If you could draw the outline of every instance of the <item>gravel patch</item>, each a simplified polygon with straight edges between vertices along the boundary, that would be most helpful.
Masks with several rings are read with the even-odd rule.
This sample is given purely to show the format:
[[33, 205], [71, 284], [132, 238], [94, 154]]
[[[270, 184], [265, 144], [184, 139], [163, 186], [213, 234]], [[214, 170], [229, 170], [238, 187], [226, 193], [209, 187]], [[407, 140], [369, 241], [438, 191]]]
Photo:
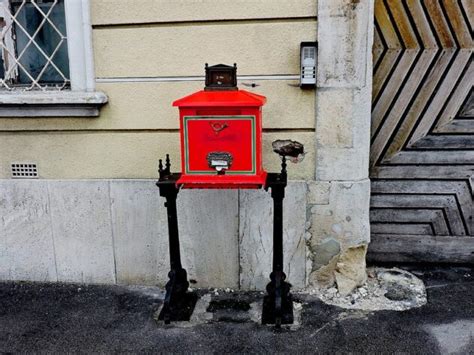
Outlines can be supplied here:
[[332, 287], [327, 289], [314, 289], [310, 290], [310, 294], [316, 296], [326, 304], [338, 306], [347, 309], [374, 311], [381, 310], [389, 310], [402, 311], [423, 306], [427, 301], [426, 290], [423, 281], [411, 273], [407, 271], [396, 268], [386, 269], [388, 268], [375, 267], [373, 268], [368, 268], [368, 275], [366, 284], [356, 289], [349, 295], [344, 297], [338, 291], [336, 287]]

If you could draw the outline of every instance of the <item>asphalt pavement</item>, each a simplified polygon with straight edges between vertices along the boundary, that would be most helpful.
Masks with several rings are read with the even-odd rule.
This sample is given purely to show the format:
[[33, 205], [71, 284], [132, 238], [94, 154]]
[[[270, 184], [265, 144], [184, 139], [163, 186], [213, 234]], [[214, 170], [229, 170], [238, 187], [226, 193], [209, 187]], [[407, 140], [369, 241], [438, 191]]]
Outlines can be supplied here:
[[273, 327], [259, 324], [249, 315], [263, 296], [259, 292], [249, 293], [208, 294], [205, 289], [198, 292], [202, 298], [211, 298], [205, 311], [211, 318], [166, 326], [154, 320], [154, 313], [161, 307], [163, 294], [154, 289], [68, 284], [53, 284], [6, 282], [0, 284], [0, 353], [149, 353], [154, 352], [193, 353], [308, 353], [329, 354], [340, 353], [387, 354], [398, 353], [421, 354], [474, 354], [474, 267], [407, 267], [426, 283], [428, 303], [422, 307], [401, 312], [393, 311], [379, 311], [375, 312], [353, 311], [327, 305], [309, 295], [295, 294], [295, 299], [302, 304], [299, 317], [299, 326], [278, 330]]

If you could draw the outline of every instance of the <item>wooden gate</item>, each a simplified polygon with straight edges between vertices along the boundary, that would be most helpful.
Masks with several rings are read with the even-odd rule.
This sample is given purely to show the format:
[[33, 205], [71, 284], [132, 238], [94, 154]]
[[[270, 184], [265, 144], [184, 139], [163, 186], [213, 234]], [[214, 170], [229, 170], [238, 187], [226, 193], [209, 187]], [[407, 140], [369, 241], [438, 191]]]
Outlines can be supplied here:
[[375, 0], [374, 72], [371, 148], [371, 174], [372, 184], [371, 217], [372, 242], [370, 246], [369, 259], [380, 261], [474, 262], [473, 193], [474, 151], [474, 75], [473, 52], [474, 0]]

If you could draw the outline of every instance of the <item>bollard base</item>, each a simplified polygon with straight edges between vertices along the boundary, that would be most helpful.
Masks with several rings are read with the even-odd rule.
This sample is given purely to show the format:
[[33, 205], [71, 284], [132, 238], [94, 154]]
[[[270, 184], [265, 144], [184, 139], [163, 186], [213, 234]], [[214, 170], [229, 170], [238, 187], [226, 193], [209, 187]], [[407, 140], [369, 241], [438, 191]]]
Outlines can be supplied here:
[[169, 322], [184, 321], [190, 321], [192, 315], [194, 311], [195, 306], [199, 297], [196, 293], [188, 292], [179, 298], [179, 300], [173, 304], [168, 306], [164, 305], [160, 312], [158, 316], [158, 321], [164, 321], [166, 325], [171, 323]]
[[292, 296], [290, 292], [291, 285], [284, 281], [286, 277], [284, 273], [280, 272], [273, 272], [270, 277], [272, 281], [266, 286], [267, 294], [264, 298], [262, 312], [262, 324], [274, 324], [277, 328], [284, 324], [293, 324], [294, 320], [293, 309], [293, 303]]
[[278, 327], [279, 325], [294, 324], [293, 305], [291, 294], [286, 300], [287, 301], [282, 301], [282, 305], [281, 316], [277, 316], [275, 313], [275, 298], [271, 296], [265, 295], [263, 301], [262, 320], [262, 324], [273, 324]]
[[166, 294], [163, 306], [157, 320], [161, 320], [168, 324], [172, 321], [189, 321], [194, 310], [198, 298], [197, 293], [187, 292], [189, 284], [187, 280], [187, 274], [185, 269], [180, 269], [176, 270], [171, 270], [168, 275], [170, 279], [166, 285]]

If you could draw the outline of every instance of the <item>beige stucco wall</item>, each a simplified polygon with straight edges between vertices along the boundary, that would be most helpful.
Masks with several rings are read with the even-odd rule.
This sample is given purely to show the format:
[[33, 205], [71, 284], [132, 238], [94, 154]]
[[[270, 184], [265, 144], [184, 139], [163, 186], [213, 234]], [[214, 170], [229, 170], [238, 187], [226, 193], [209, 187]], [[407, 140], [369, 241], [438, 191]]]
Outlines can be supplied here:
[[218, 0], [218, 3], [214, 0], [92, 0], [92, 21], [94, 25], [127, 24], [159, 23], [193, 21], [256, 19], [295, 18], [314, 17], [317, 10], [317, 0]]
[[[12, 161], [38, 162], [40, 178], [59, 179], [90, 178], [155, 178], [157, 158], [169, 152], [174, 162], [179, 163], [178, 113], [171, 105], [173, 100], [202, 88], [202, 77], [204, 63], [238, 63], [241, 88], [267, 95], [268, 103], [264, 109], [265, 164], [267, 169], [277, 169], [278, 161], [270, 148], [271, 141], [278, 138], [291, 138], [304, 142], [309, 152], [303, 164], [291, 167], [290, 178], [312, 179], [314, 175], [315, 92], [301, 90], [295, 77], [299, 71], [299, 42], [316, 40], [316, 0], [220, 0], [217, 5], [215, 0], [99, 0], [92, 0], [93, 39], [97, 87], [108, 95], [109, 101], [98, 118], [0, 118], [0, 178], [10, 178], [9, 166]], [[252, 83], [257, 84], [255, 88], [245, 86]]]
[[[368, 173], [372, 61], [373, 0], [319, 0], [316, 23], [316, 0], [91, 0], [97, 87], [109, 96], [109, 103], [102, 109], [100, 118], [4, 118], [0, 120], [0, 206], [0, 279], [162, 284], [166, 281], [168, 241], [165, 212], [155, 184], [157, 159], [170, 152], [174, 171], [179, 163], [178, 112], [171, 105], [173, 100], [202, 88], [204, 63], [239, 63], [239, 87], [266, 95], [269, 103], [264, 107], [264, 165], [270, 171], [278, 170], [278, 159], [269, 147], [276, 138], [296, 139], [305, 144], [308, 154], [303, 163], [289, 166], [290, 178], [308, 181], [290, 181], [285, 199], [284, 226], [285, 270], [291, 283], [301, 288], [307, 284], [331, 286], [336, 279], [342, 293], [362, 283], [365, 277], [365, 252], [370, 239], [369, 212], [370, 183]], [[210, 191], [188, 190], [180, 192], [179, 207], [184, 265], [199, 287], [241, 287], [245, 289], [264, 289], [270, 271], [272, 223], [270, 194], [262, 190], [228, 190]], [[298, 54], [300, 41], [319, 41], [317, 90], [301, 90], [298, 86]], [[9, 165], [13, 160], [38, 162], [40, 180], [10, 180]]]

